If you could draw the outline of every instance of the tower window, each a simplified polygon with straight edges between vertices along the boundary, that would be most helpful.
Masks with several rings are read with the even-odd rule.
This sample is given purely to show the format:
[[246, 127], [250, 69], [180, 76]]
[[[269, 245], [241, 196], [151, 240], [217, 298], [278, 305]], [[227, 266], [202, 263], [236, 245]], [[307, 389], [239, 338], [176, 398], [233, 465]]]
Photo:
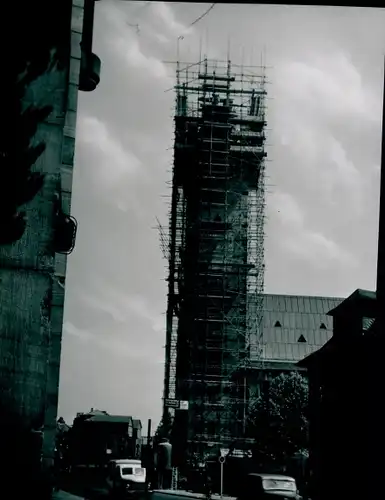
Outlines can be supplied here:
[[298, 342], [305, 343], [306, 343], [306, 340], [304, 336], [302, 335], [301, 335], [298, 340]]
[[327, 329], [325, 324], [323, 323], [321, 323], [320, 328], [321, 329]]
[[277, 327], [281, 327], [282, 326], [280, 322], [278, 321], [277, 320], [274, 326]]

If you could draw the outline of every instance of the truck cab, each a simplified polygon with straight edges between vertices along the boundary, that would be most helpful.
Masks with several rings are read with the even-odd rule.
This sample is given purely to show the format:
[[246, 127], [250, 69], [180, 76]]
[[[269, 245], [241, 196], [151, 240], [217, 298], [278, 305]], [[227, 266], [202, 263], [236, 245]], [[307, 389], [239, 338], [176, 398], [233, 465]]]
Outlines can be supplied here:
[[130, 498], [140, 496], [145, 492], [146, 480], [146, 469], [142, 467], [142, 464], [140, 460], [130, 459], [111, 460], [108, 465], [107, 482], [107, 486], [109, 491], [109, 495], [113, 498], [120, 499]]

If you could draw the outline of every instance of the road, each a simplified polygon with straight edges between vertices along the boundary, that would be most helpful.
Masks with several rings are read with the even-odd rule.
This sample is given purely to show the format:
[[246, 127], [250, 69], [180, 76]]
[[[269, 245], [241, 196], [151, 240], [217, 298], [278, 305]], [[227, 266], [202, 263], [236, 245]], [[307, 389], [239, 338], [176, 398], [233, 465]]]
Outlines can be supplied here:
[[[158, 490], [151, 493], [148, 500], [186, 500], [193, 499], [204, 500], [206, 495], [199, 494], [183, 491], [176, 491], [166, 490], [163, 492]], [[63, 491], [59, 491], [54, 493], [53, 500], [84, 500], [82, 497], [76, 496], [69, 493]], [[220, 500], [220, 495], [213, 495], [211, 500]], [[230, 497], [223, 497], [223, 500], [236, 500]], [[106, 494], [103, 498], [107, 498]], [[102, 496], [99, 497], [102, 498]]]
[[157, 491], [154, 491], [151, 496], [151, 500], [186, 500], [189, 498], [197, 498], [197, 495], [190, 494], [190, 495], [186, 492], [181, 492], [179, 495], [177, 491], [171, 493], [165, 493]]
[[[164, 492], [157, 490], [152, 493], [151, 500], [185, 500], [194, 499], [203, 500], [207, 497], [204, 495], [185, 491], [181, 491], [165, 490]], [[220, 500], [220, 495], [213, 494], [211, 498], [214, 500]], [[223, 496], [223, 500], [237, 500], [231, 497]]]
[[71, 494], [61, 490], [60, 491], [56, 491], [53, 493], [52, 500], [83, 500], [82, 498]]

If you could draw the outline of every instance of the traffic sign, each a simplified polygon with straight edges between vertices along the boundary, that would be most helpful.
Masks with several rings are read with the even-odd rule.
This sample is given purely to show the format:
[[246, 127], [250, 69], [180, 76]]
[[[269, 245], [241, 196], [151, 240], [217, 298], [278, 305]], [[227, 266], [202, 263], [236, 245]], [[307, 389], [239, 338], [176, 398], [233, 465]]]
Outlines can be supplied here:
[[176, 399], [166, 399], [165, 401], [165, 405], [167, 408], [171, 408], [178, 409], [180, 405], [180, 401]]
[[189, 408], [189, 402], [176, 399], [172, 399], [168, 398], [169, 399], [165, 399], [165, 406], [168, 408], [170, 408], [178, 410], [188, 410]]
[[227, 459], [223, 456], [219, 457], [219, 462], [222, 464], [224, 464], [226, 460]]
[[222, 457], [226, 457], [229, 453], [230, 450], [229, 449], [221, 448], [220, 451], [220, 453]]

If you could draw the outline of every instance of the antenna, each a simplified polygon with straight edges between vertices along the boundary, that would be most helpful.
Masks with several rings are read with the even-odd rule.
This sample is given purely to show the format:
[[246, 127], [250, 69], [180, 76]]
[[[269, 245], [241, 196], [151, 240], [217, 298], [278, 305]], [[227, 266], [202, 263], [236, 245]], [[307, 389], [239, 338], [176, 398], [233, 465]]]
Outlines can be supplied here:
[[230, 61], [231, 57], [231, 38], [229, 34], [228, 38], [227, 49], [227, 61]]
[[180, 83], [180, 60], [179, 62], [180, 56], [180, 40], [184, 39], [183, 35], [179, 35], [177, 39], [177, 84], [179, 87]]
[[264, 44], [263, 48], [262, 61], [262, 65], [261, 63], [262, 69], [262, 80], [263, 86], [265, 86], [266, 80], [266, 67], [267, 53], [267, 49], [266, 44]]

